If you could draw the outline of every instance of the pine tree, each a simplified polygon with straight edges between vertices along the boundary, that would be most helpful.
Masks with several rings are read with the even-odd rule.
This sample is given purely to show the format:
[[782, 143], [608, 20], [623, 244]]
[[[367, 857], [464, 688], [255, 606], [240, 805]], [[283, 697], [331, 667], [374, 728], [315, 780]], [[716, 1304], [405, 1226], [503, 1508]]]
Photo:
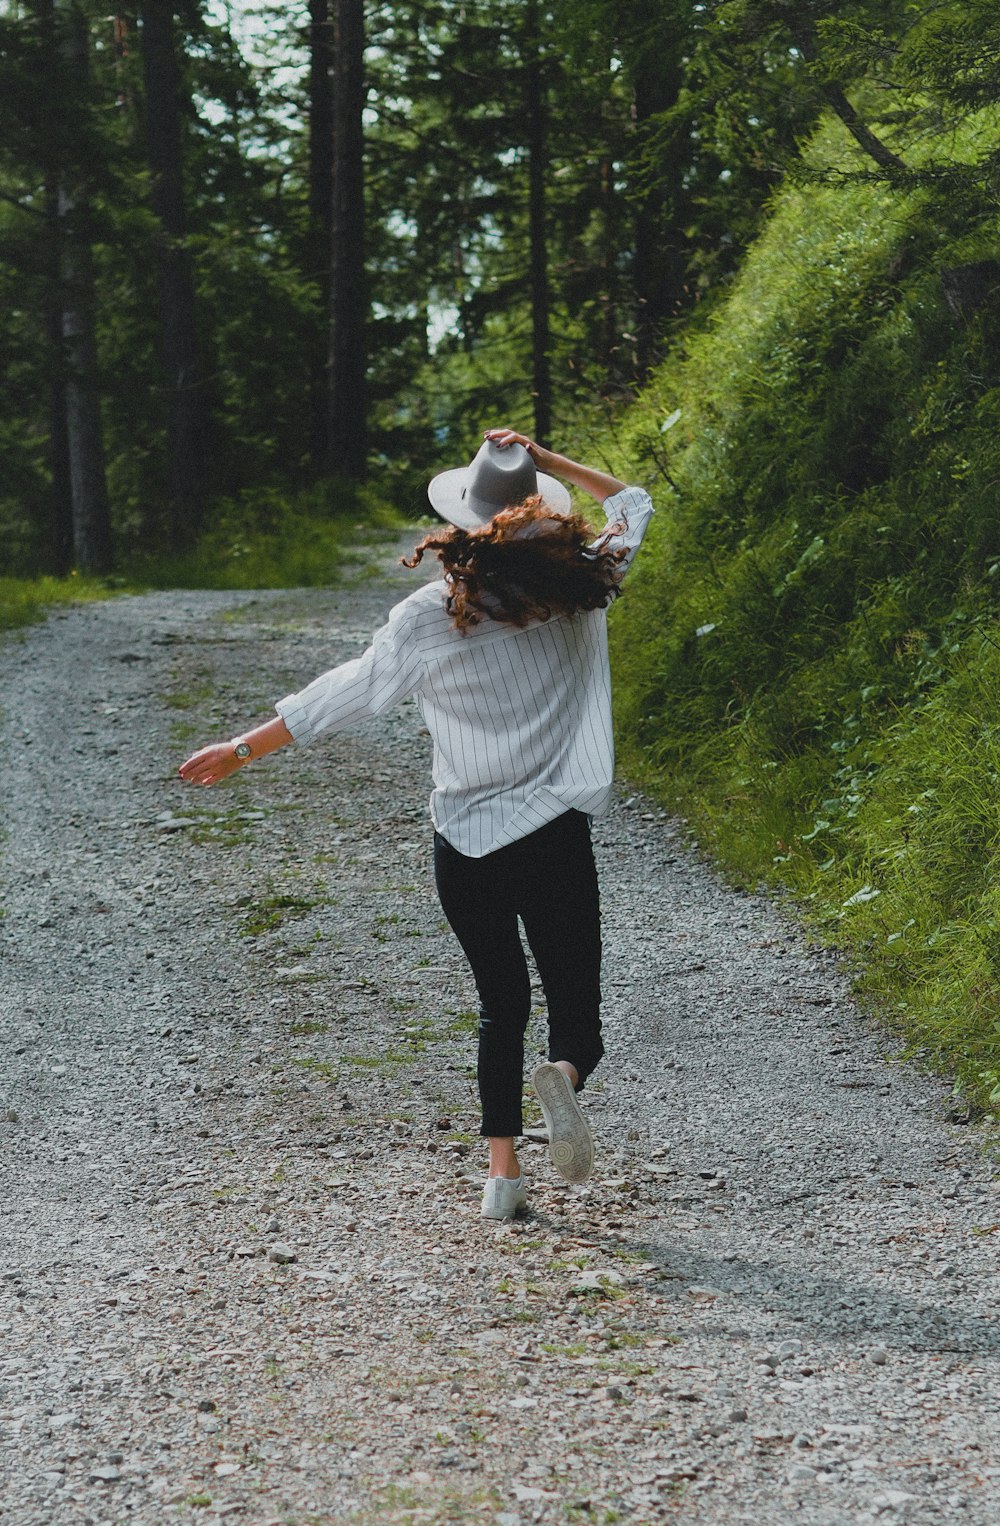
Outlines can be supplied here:
[[[76, 565], [84, 573], [100, 573], [109, 570], [112, 562], [110, 509], [107, 491], [95, 328], [96, 299], [90, 215], [91, 204], [86, 167], [79, 159], [61, 163], [56, 195], [61, 301], [61, 330], [66, 362], [64, 389], [68, 459], [72, 501], [73, 548]], [[87, 100], [89, 83], [88, 38], [85, 15], [75, 3], [64, 3], [57, 10], [59, 47], [68, 102], [78, 105]]]
[[189, 542], [201, 522], [206, 394], [199, 357], [194, 280], [187, 240], [180, 70], [177, 59], [173, 7], [162, 0], [145, 0], [141, 8], [146, 140], [151, 174], [151, 201], [159, 226], [157, 253], [161, 352], [167, 426], [167, 493], [170, 537]]
[[364, 479], [367, 455], [366, 402], [366, 322], [367, 300], [365, 268], [364, 140], [362, 116], [365, 98], [364, 60], [365, 36], [363, 0], [331, 0], [334, 23], [334, 88], [330, 295], [329, 435], [327, 445], [330, 470], [352, 480]]
[[[333, 158], [334, 148], [333, 81], [334, 60], [332, 0], [309, 0], [308, 131], [308, 218], [304, 254], [304, 274], [317, 288], [320, 311], [327, 316], [331, 310], [331, 263], [333, 248]], [[328, 328], [317, 323], [315, 338], [310, 348], [309, 406], [310, 420], [310, 457], [314, 471], [323, 472], [329, 458], [330, 393]]]

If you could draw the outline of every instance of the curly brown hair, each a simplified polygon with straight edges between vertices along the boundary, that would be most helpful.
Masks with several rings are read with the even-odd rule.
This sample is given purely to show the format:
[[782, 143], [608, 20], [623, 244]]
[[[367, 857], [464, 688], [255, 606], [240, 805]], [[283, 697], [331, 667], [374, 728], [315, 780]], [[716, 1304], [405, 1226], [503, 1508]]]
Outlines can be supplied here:
[[593, 529], [581, 515], [557, 513], [548, 508], [540, 496], [533, 496], [517, 507], [502, 510], [480, 529], [470, 531], [455, 527], [425, 537], [402, 563], [411, 569], [420, 563], [425, 551], [433, 551], [441, 562], [450, 591], [446, 604], [454, 625], [464, 633], [486, 617], [518, 626], [606, 606], [618, 595], [625, 549], [607, 544], [617, 525], [594, 542]]

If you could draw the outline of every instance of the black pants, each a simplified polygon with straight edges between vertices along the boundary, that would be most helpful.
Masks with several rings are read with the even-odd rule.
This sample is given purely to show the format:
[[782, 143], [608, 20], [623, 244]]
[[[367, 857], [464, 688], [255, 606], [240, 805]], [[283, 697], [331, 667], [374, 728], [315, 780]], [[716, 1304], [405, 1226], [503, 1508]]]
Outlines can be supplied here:
[[549, 1059], [571, 1061], [583, 1083], [603, 1056], [600, 1016], [600, 928], [598, 884], [587, 816], [571, 810], [523, 839], [478, 859], [461, 854], [437, 833], [434, 840], [436, 882], [443, 909], [470, 963], [480, 998], [478, 1081], [483, 1114], [481, 1132], [485, 1136], [517, 1136], [522, 1130], [523, 1040], [530, 1012], [530, 978], [518, 927], [519, 916], [541, 979], [548, 1007]]

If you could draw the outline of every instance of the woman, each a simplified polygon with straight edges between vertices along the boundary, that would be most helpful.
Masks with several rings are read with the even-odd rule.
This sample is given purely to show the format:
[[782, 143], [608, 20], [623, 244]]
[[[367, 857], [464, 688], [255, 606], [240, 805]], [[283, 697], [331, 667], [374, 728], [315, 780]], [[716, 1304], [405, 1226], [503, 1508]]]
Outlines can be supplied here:
[[[405, 565], [417, 566], [426, 550], [437, 554], [445, 574], [396, 606], [366, 652], [277, 703], [278, 717], [241, 737], [197, 751], [179, 770], [184, 779], [207, 786], [219, 782], [251, 759], [385, 710], [413, 694], [434, 742], [432, 810], [436, 882], [445, 913], [469, 961], [480, 997], [478, 1079], [490, 1168], [481, 1203], [484, 1218], [512, 1218], [527, 1202], [513, 1140], [522, 1130], [523, 1039], [530, 1011], [530, 979], [517, 925], [520, 918], [546, 994], [550, 1057], [532, 1078], [548, 1131], [550, 1158], [567, 1181], [583, 1181], [592, 1170], [593, 1143], [576, 1095], [601, 1059], [599, 898], [589, 819], [607, 807], [614, 769], [605, 613], [653, 512], [646, 492], [555, 454], [510, 429], [493, 429], [469, 467], [440, 473], [428, 486], [429, 501], [453, 528], [425, 538]], [[595, 542], [586, 521], [574, 514], [565, 481], [603, 502], [609, 527]]]

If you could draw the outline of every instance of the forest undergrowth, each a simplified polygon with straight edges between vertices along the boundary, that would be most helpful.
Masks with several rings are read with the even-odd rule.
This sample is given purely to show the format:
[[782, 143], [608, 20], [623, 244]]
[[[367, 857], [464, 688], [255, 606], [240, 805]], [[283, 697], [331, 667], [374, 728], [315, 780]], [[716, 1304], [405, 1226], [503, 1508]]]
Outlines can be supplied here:
[[17, 628], [43, 617], [50, 608], [69, 602], [111, 596], [117, 592], [169, 587], [251, 589], [335, 586], [364, 554], [364, 546], [408, 521], [371, 490], [354, 488], [335, 490], [325, 483], [294, 496], [267, 488], [216, 505], [203, 532], [187, 547], [178, 547], [173, 553], [133, 554], [121, 573], [108, 577], [78, 577], [0, 578], [0, 630]]

